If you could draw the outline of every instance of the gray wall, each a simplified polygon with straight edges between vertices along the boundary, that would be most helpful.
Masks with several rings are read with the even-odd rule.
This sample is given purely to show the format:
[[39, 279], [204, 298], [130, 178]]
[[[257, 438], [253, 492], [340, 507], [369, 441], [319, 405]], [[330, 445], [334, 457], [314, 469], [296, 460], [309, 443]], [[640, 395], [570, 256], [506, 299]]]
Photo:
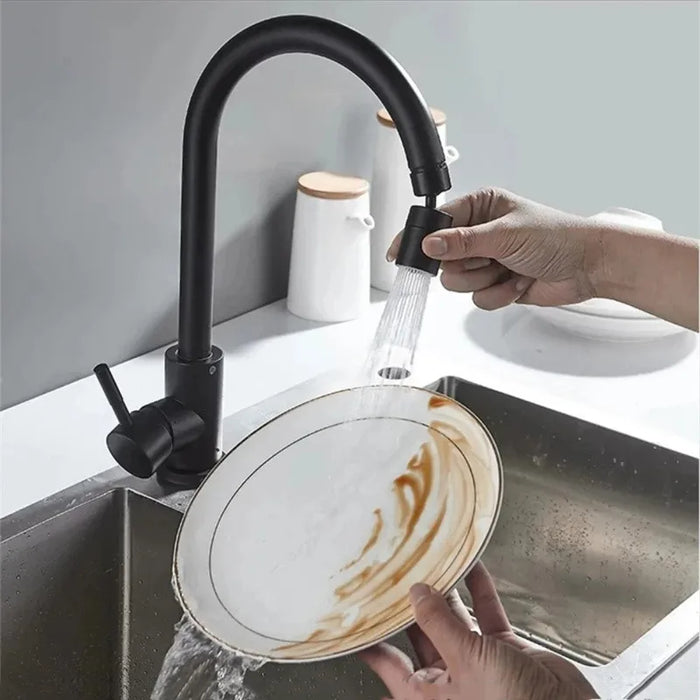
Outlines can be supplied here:
[[[698, 4], [691, 2], [477, 2], [64, 2], [2, 2], [2, 404], [7, 406], [88, 374], [97, 361], [116, 363], [172, 340], [176, 333], [180, 146], [186, 103], [201, 69], [224, 41], [249, 23], [274, 14], [311, 11], [347, 22], [379, 41], [405, 65], [432, 104], [448, 111], [448, 140], [460, 148], [463, 157], [452, 171], [457, 191], [495, 183], [566, 209], [586, 214], [617, 204], [660, 215], [669, 231], [698, 235]], [[243, 80], [223, 118], [220, 141], [215, 318], [219, 322], [281, 297], [285, 293], [295, 177], [302, 171], [323, 167], [369, 175], [376, 103], [367, 89], [337, 66], [312, 57], [294, 56], [268, 62]]]

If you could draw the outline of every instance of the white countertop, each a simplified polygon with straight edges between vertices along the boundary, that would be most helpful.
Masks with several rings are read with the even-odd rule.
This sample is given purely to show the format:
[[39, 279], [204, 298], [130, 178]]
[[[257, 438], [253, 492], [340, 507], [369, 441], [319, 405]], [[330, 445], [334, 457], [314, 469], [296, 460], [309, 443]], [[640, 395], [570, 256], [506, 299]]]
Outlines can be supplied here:
[[[650, 343], [616, 344], [580, 339], [547, 325], [519, 306], [493, 313], [477, 310], [467, 295], [449, 294], [434, 282], [428, 304], [418, 352], [445, 358], [445, 369], [463, 378], [692, 455], [698, 455], [700, 413], [699, 400], [700, 367], [697, 336], [689, 333]], [[105, 436], [117, 424], [95, 378], [90, 376], [2, 411], [2, 458], [0, 515], [6, 515], [110, 467], [113, 463], [105, 445]], [[213, 341], [225, 351], [224, 416], [229, 415], [332, 368], [362, 362], [387, 296], [377, 292], [367, 313], [358, 320], [336, 324], [316, 324], [289, 315], [283, 300], [216, 326]], [[163, 396], [163, 348], [113, 367], [113, 372], [131, 410]]]

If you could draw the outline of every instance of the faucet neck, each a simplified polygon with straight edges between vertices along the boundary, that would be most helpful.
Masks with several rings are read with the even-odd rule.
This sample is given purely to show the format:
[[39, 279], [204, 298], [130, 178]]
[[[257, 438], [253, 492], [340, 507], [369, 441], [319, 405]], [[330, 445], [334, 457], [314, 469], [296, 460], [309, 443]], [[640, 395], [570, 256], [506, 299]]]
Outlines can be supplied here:
[[212, 353], [211, 337], [212, 323], [215, 201], [218, 128], [223, 108], [232, 89], [249, 70], [266, 59], [286, 53], [303, 53], [319, 55], [343, 65], [365, 82], [373, 91], [392, 116], [406, 153], [414, 194], [430, 198], [450, 188], [450, 179], [441, 144], [429, 109], [412, 80], [395, 60], [372, 41], [348, 27], [323, 18], [291, 15], [266, 20], [250, 27], [229, 40], [213, 57], [201, 75], [190, 100], [184, 130], [182, 174], [180, 286], [178, 356], [180, 362], [198, 362], [210, 358]]

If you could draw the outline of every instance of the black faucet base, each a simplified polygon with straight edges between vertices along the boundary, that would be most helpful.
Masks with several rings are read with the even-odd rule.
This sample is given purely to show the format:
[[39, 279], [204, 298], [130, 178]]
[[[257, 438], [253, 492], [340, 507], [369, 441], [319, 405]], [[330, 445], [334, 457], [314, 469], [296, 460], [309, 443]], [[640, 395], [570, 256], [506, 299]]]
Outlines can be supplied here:
[[[166, 486], [176, 487], [176, 490], [187, 490], [197, 488], [203, 481], [210, 472], [211, 468], [201, 472], [185, 471], [179, 471], [168, 466], [164, 466], [156, 471], [156, 478], [159, 483]], [[224, 456], [223, 451], [217, 451], [219, 460]]]
[[182, 445], [175, 444], [172, 455], [158, 469], [159, 480], [169, 483], [197, 485], [221, 457], [220, 444], [222, 417], [223, 371], [223, 352], [219, 347], [212, 346], [210, 357], [196, 361], [182, 361], [178, 354], [178, 346], [172, 346], [165, 351], [165, 393], [193, 411], [204, 421], [205, 429], [196, 440]]

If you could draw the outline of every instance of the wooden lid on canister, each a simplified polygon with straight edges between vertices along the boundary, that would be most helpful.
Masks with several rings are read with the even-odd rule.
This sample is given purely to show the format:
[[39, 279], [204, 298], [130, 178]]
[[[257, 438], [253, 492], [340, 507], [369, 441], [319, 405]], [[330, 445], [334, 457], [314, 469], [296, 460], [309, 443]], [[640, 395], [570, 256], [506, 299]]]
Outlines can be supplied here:
[[[389, 113], [385, 108], [381, 108], [376, 115], [379, 122], [383, 125], [388, 127], [395, 128], [395, 123]], [[434, 120], [435, 126], [440, 126], [446, 123], [446, 114], [441, 110], [434, 108], [430, 108], [430, 110]]]
[[353, 199], [361, 196], [369, 191], [369, 182], [362, 178], [321, 171], [302, 174], [298, 180], [298, 190], [310, 196], [325, 199], [338, 200]]

